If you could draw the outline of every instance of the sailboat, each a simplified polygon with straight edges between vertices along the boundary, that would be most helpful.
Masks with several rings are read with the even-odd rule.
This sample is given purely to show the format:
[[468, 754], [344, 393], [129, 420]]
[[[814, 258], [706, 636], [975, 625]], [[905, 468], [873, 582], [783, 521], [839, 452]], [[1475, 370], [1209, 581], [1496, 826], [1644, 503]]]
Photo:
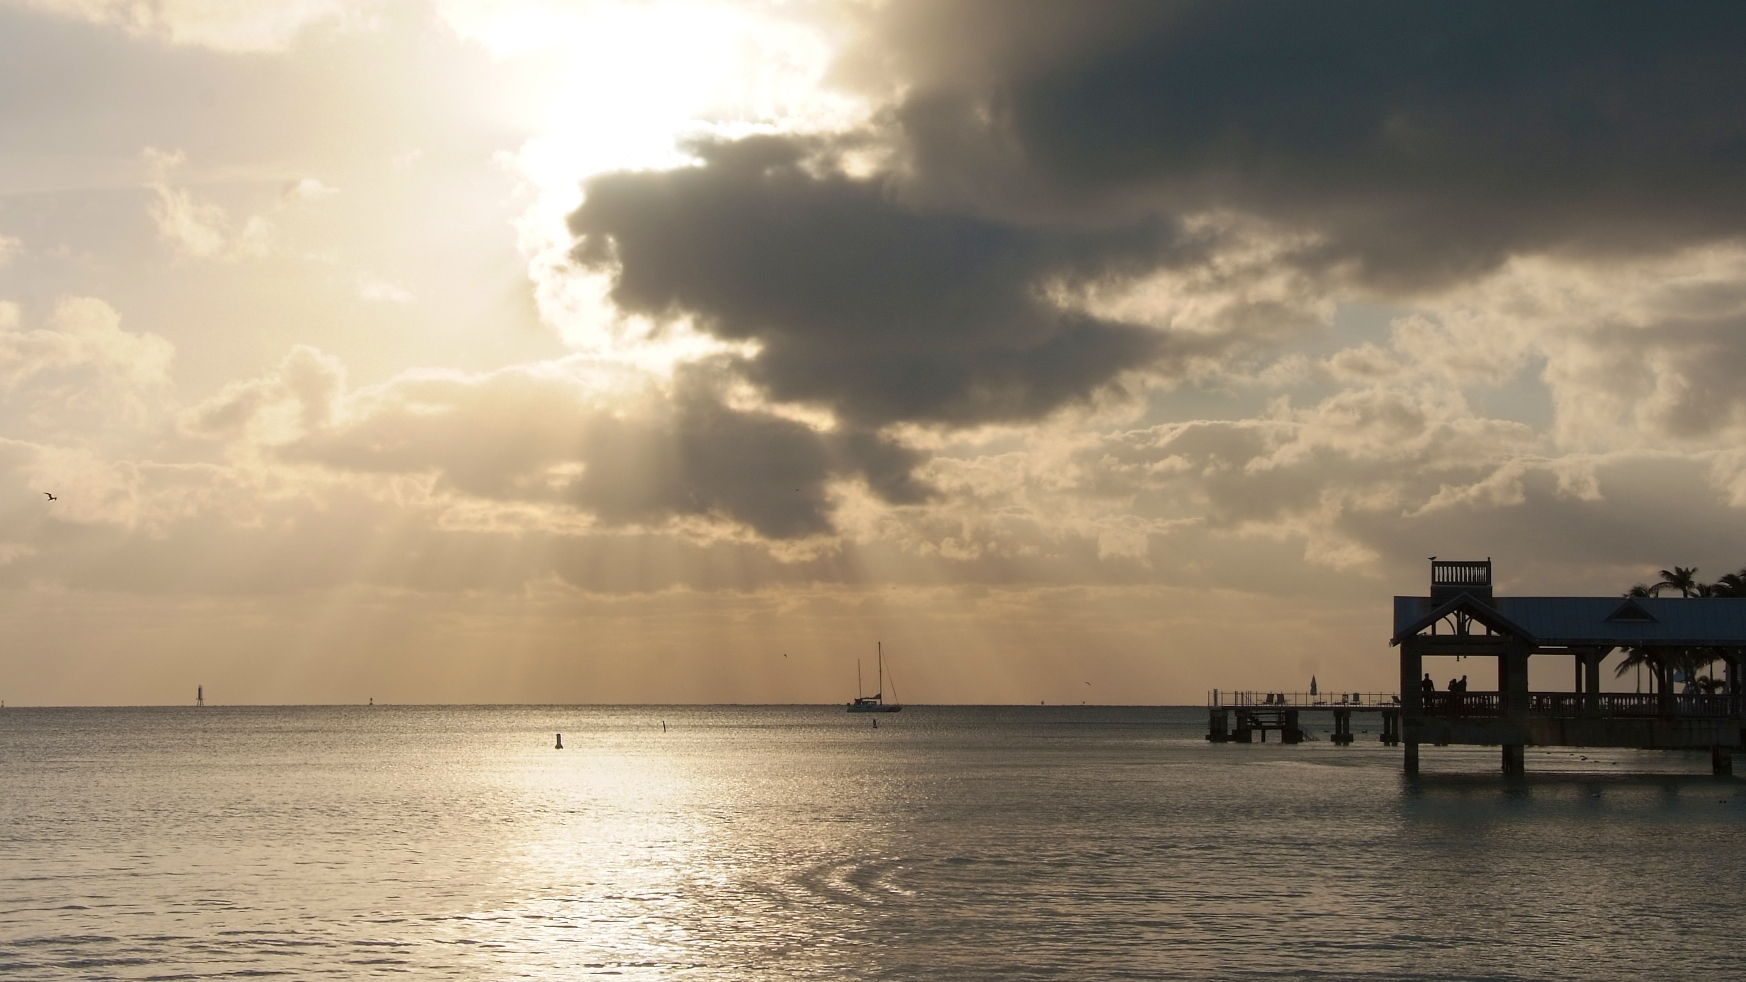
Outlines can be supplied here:
[[860, 695], [861, 685], [860, 663], [857, 659], [857, 696], [853, 702], [847, 704], [847, 711], [851, 713], [891, 713], [901, 711], [902, 707], [899, 703], [885, 704], [882, 699], [882, 692], [884, 685], [882, 651], [882, 641], [878, 648], [878, 691], [869, 697]]

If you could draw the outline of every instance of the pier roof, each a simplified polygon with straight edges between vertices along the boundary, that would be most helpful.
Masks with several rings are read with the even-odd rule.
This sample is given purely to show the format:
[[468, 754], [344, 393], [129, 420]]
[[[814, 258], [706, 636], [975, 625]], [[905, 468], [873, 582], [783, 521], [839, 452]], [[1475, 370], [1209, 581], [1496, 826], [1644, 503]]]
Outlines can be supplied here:
[[1500, 631], [1540, 645], [1561, 647], [1603, 645], [1622, 647], [1645, 645], [1746, 647], [1746, 598], [1503, 597], [1487, 599], [1464, 595], [1448, 602], [1428, 597], [1394, 597], [1394, 644], [1419, 632], [1431, 621], [1461, 611]]

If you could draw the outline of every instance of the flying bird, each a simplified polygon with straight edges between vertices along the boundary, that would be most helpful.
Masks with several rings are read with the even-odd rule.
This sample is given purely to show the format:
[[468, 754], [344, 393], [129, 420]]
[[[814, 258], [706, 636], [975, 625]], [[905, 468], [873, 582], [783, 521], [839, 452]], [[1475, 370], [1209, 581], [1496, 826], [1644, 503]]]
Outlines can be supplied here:
[[45, 491], [44, 493], [49, 501], [58, 500], [57, 496]]

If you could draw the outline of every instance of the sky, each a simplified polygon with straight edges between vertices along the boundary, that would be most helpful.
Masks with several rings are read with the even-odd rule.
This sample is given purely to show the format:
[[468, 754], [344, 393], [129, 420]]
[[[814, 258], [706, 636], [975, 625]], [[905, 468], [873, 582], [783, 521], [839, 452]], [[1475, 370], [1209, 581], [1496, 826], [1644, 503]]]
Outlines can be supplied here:
[[[187, 704], [200, 684], [212, 703], [825, 703], [849, 700], [882, 643], [897, 698], [912, 703], [1201, 703], [1209, 689], [1395, 689], [1389, 597], [1427, 592], [1428, 557], [1494, 559], [1500, 594], [1615, 594], [1677, 563], [1712, 579], [1746, 562], [1746, 7], [1727, 3], [1045, 2], [874, 0], [0, 0], [0, 696], [8, 704]], [[1568, 661], [1535, 669], [1537, 688], [1564, 684]]]

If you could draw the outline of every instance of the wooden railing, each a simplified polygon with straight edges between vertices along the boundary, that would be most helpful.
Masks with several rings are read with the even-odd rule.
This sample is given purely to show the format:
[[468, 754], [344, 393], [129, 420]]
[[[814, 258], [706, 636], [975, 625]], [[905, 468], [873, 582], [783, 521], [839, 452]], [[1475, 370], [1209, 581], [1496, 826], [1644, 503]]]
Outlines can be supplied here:
[[1392, 692], [1371, 692], [1319, 693], [1295, 692], [1274, 693], [1255, 691], [1210, 690], [1207, 695], [1207, 705], [1240, 708], [1293, 708], [1297, 709], [1388, 708], [1397, 707], [1401, 704], [1398, 695]]
[[1490, 587], [1492, 583], [1492, 564], [1490, 560], [1482, 561], [1432, 561], [1432, 587], [1461, 586], [1477, 586]]
[[1432, 692], [1421, 695], [1425, 716], [1475, 717], [1495, 717], [1503, 714], [1498, 694], [1494, 692], [1462, 693]]
[[[1667, 694], [1601, 693], [1597, 695], [1563, 692], [1529, 694], [1529, 715], [1545, 717], [1580, 717], [1592, 714], [1605, 717], [1680, 718], [1734, 718], [1743, 716], [1743, 701], [1741, 696], [1699, 694]], [[1441, 717], [1496, 717], [1504, 714], [1498, 692], [1461, 693], [1433, 692], [1422, 695], [1423, 715]]]
[[[1529, 694], [1529, 715], [1544, 717], [1581, 717], [1593, 714], [1605, 717], [1678, 718], [1746, 718], [1746, 695], [1602, 693], [1594, 695], [1565, 692], [1535, 692]], [[1400, 707], [1400, 701], [1395, 693], [1275, 693], [1229, 690], [1208, 693], [1208, 706], [1250, 709], [1375, 709]], [[1421, 704], [1425, 717], [1499, 717], [1505, 714], [1498, 692], [1474, 692], [1452, 693], [1440, 691], [1421, 694]]]

